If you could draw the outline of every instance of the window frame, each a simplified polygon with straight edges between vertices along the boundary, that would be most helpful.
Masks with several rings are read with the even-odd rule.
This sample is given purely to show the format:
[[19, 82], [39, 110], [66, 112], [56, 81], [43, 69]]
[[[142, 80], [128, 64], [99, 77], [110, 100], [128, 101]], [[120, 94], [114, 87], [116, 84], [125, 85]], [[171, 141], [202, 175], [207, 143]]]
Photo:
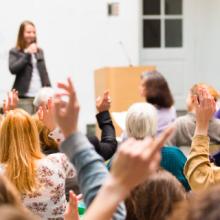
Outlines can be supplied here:
[[[182, 14], [176, 15], [177, 14], [171, 15], [165, 14], [165, 0], [160, 0], [160, 9], [161, 11], [159, 15], [144, 15], [143, 12], [143, 8], [144, 0], [141, 0], [142, 2], [141, 22], [142, 26], [142, 39], [141, 43], [142, 45], [142, 49], [150, 49], [154, 50], [161, 49], [180, 49], [184, 48], [184, 12], [183, 1], [185, 0], [182, 0]], [[158, 47], [144, 47], [144, 34], [143, 30], [144, 20], [153, 20], [155, 19], [159, 19], [161, 22], [161, 27], [160, 34], [161, 34], [160, 41], [161, 39], [160, 45], [162, 46]], [[165, 44], [165, 35], [166, 37], [165, 28], [165, 21], [166, 19], [175, 20], [177, 19], [182, 21], [182, 46], [178, 47], [166, 47]]]

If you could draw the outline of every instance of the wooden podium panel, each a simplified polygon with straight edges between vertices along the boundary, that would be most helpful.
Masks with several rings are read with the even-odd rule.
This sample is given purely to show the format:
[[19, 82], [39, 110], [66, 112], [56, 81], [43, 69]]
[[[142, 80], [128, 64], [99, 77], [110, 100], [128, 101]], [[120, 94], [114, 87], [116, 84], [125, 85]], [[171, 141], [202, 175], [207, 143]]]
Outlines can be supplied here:
[[[139, 89], [140, 83], [140, 75], [145, 71], [149, 71], [157, 69], [155, 66], [141, 66], [137, 67], [123, 67], [103, 68], [95, 70], [95, 96], [97, 97], [103, 94], [104, 91], [108, 89], [109, 90], [112, 101], [110, 112], [117, 112], [126, 111], [130, 105], [136, 102], [141, 102], [145, 101], [140, 95]], [[116, 129], [116, 134], [118, 137], [121, 133], [121, 129], [113, 122]], [[98, 136], [100, 132], [96, 128], [96, 132]]]

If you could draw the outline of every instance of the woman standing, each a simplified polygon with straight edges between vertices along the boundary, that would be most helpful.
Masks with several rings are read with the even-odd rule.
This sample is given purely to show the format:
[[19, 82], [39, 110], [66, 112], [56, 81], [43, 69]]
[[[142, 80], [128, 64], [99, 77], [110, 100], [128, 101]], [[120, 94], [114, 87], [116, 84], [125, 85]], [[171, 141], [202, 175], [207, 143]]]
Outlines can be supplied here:
[[23, 108], [27, 110], [28, 112], [32, 113], [32, 106], [33, 98], [41, 87], [51, 86], [46, 67], [44, 57], [43, 50], [38, 47], [37, 43], [36, 30], [35, 26], [32, 22], [28, 21], [24, 21], [20, 26], [18, 34], [16, 47], [11, 49], [9, 53], [9, 66], [10, 72], [16, 76], [13, 88], [17, 90], [19, 94], [19, 98], [23, 101]]

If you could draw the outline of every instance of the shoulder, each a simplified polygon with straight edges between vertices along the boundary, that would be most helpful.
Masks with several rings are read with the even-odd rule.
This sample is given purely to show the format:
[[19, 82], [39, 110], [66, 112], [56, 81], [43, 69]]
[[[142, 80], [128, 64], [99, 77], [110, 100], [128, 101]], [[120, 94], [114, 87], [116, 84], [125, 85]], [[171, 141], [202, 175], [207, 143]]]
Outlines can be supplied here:
[[158, 119], [159, 122], [161, 120], [165, 121], [172, 122], [176, 119], [176, 111], [174, 107], [170, 107], [172, 108], [167, 108], [157, 109]]
[[38, 47], [38, 53], [40, 54], [44, 54], [44, 52], [42, 48]]
[[67, 160], [67, 158], [65, 154], [61, 153], [53, 153], [55, 154], [51, 154], [47, 156], [47, 159], [51, 160], [55, 160], [60, 161], [64, 159]]
[[220, 124], [220, 119], [213, 118], [210, 122], [209, 127], [210, 128], [215, 127], [219, 128]]
[[64, 161], [68, 161], [68, 159], [65, 154], [61, 153], [55, 153], [48, 155], [46, 158], [51, 161], [54, 162], [59, 163], [63, 163]]
[[176, 108], [173, 106], [171, 106], [170, 109], [171, 114], [175, 116], [176, 118]]
[[179, 158], [183, 159], [185, 162], [186, 158], [185, 155], [183, 153], [178, 147], [174, 146], [166, 146], [162, 148], [161, 151], [162, 155], [169, 155]]
[[9, 53], [12, 54], [17, 54], [22, 53], [22, 51], [15, 47], [11, 49], [10, 49]]
[[188, 114], [190, 113], [187, 114], [179, 117], [174, 121], [178, 124], [182, 124], [193, 123], [195, 122], [195, 116], [192, 114]]

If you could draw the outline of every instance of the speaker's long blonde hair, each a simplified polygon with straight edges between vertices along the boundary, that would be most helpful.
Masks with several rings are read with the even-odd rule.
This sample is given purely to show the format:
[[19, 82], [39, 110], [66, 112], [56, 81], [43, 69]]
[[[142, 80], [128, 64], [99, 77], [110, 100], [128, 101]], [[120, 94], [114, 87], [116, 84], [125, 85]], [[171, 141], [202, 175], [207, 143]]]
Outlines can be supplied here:
[[17, 189], [20, 193], [24, 193], [33, 192], [36, 188], [37, 181], [36, 180], [36, 176], [35, 161], [43, 157], [40, 147], [38, 131], [35, 123], [29, 114], [23, 110], [17, 109], [8, 112], [2, 122], [0, 133], [0, 163], [5, 164], [5, 173], [11, 182], [15, 185]]

